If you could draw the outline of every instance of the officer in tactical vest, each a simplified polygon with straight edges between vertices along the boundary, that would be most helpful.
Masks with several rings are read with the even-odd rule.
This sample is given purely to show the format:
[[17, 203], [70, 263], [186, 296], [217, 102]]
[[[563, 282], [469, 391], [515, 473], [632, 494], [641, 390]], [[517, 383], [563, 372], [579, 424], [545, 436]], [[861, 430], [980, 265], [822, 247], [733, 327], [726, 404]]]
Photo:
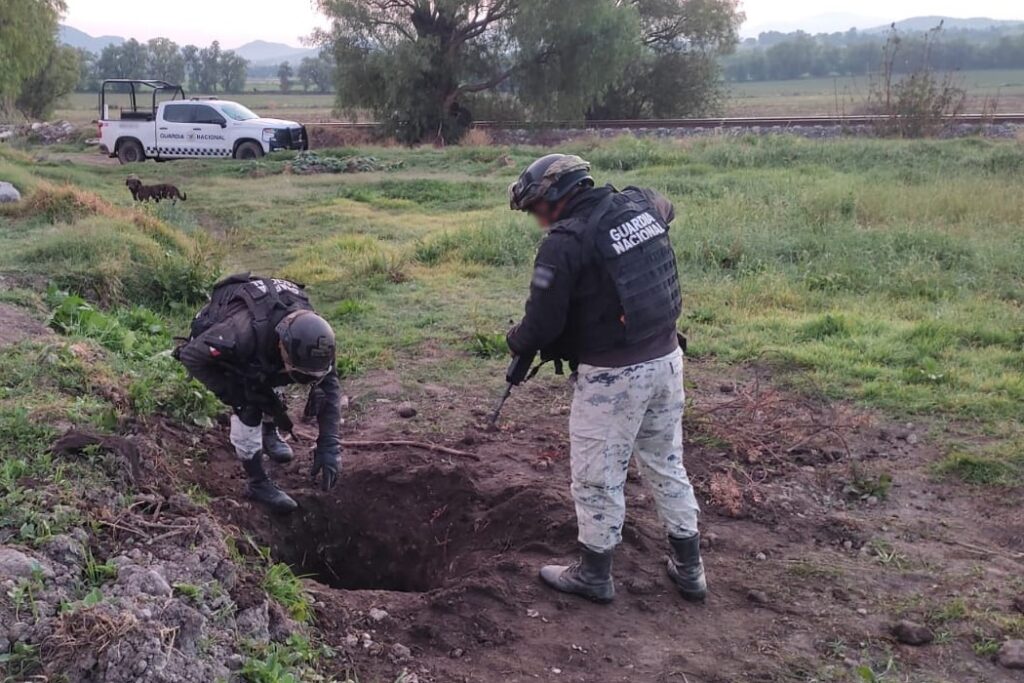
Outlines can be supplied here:
[[657, 509], [666, 529], [671, 552], [666, 569], [686, 600], [704, 601], [707, 591], [698, 531], [699, 507], [683, 464], [682, 419], [684, 407], [683, 354], [676, 325], [682, 306], [675, 256], [667, 234], [675, 212], [667, 199], [651, 189], [596, 187], [587, 162], [576, 156], [552, 154], [533, 162], [509, 188], [510, 208], [531, 213], [547, 232], [537, 256], [524, 318], [507, 335], [508, 346], [516, 356], [539, 352], [542, 359], [569, 361], [575, 380], [570, 420], [572, 492], [578, 522], [579, 560], [569, 566], [544, 566], [539, 573], [543, 581], [557, 590], [605, 603], [613, 599], [612, 556], [620, 538], [625, 515], [624, 489], [629, 465], [634, 453], [643, 479], [652, 487]]
[[306, 412], [317, 418], [319, 430], [311, 476], [322, 475], [323, 490], [333, 489], [338, 477], [341, 446], [340, 427], [341, 390], [335, 367], [335, 335], [329, 324], [315, 313], [303, 288], [286, 280], [254, 277], [247, 273], [226, 278], [215, 286], [209, 304], [196, 315], [188, 342], [175, 354], [191, 374], [233, 410], [229, 436], [248, 478], [246, 495], [278, 512], [292, 512], [298, 504], [270, 480], [263, 467], [263, 455], [278, 463], [288, 463], [294, 456], [292, 449], [282, 437], [278, 427], [290, 432], [293, 427], [277, 390], [293, 383], [312, 387]]

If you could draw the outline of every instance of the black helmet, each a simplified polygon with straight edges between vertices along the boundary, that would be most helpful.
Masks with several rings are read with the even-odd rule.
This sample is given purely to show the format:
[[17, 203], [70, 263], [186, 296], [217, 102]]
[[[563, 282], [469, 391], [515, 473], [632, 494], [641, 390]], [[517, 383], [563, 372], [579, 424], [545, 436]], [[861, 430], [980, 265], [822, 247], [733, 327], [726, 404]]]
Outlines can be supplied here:
[[575, 155], [551, 154], [534, 161], [509, 188], [510, 207], [514, 210], [528, 211], [539, 201], [556, 202], [566, 196], [581, 184], [594, 185], [594, 181], [590, 173], [590, 163]]
[[297, 382], [303, 384], [311, 384], [321, 381], [331, 370], [335, 361], [336, 344], [334, 331], [325, 320], [309, 310], [298, 310], [285, 317], [276, 327], [281, 355], [287, 372]]

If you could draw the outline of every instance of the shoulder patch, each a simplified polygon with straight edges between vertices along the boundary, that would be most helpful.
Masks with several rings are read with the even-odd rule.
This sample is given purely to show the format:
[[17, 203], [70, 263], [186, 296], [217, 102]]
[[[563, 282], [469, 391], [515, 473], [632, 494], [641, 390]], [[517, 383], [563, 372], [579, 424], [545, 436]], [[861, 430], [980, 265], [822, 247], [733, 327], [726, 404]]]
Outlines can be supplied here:
[[531, 283], [532, 286], [538, 289], [544, 290], [548, 289], [553, 285], [556, 273], [556, 269], [552, 266], [540, 263], [537, 263], [535, 267]]

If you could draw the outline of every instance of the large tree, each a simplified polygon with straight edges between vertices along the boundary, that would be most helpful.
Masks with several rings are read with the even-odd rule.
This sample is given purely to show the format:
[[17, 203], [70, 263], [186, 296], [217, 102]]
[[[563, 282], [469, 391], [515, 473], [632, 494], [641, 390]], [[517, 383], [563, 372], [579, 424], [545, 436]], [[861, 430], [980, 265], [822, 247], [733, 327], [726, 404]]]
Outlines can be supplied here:
[[64, 0], [1, 0], [0, 5], [0, 109], [6, 109], [21, 92], [23, 83], [45, 67], [56, 44], [55, 37], [59, 18], [65, 7]]
[[15, 102], [15, 106], [27, 119], [42, 119], [51, 115], [57, 102], [73, 91], [79, 79], [79, 57], [76, 49], [65, 45], [60, 45], [51, 50], [43, 67], [32, 76], [24, 81], [20, 92]]
[[334, 49], [339, 105], [344, 108], [369, 108], [388, 125], [391, 133], [408, 142], [431, 139], [457, 141], [472, 119], [466, 101], [477, 93], [497, 92], [518, 100], [531, 111], [551, 116], [581, 118], [595, 95], [620, 76], [627, 63], [636, 56], [639, 46], [636, 9], [632, 4], [609, 0], [412, 0], [318, 0], [322, 10], [333, 20], [331, 31], [320, 38]]
[[298, 71], [298, 76], [304, 90], [308, 91], [310, 86], [314, 86], [317, 91], [322, 93], [330, 90], [334, 80], [334, 66], [329, 55], [322, 52], [316, 57], [306, 57], [302, 59]]
[[696, 116], [714, 113], [723, 97], [719, 58], [733, 50], [738, 42], [738, 30], [745, 16], [738, 9], [738, 0], [624, 0], [633, 5], [641, 17], [643, 49], [639, 59], [632, 62], [621, 77], [613, 82], [604, 95], [589, 111], [591, 118], [658, 118]]
[[148, 78], [162, 80], [177, 85], [182, 83], [185, 77], [185, 60], [177, 44], [168, 38], [158, 37], [148, 41], [148, 51], [149, 59]]

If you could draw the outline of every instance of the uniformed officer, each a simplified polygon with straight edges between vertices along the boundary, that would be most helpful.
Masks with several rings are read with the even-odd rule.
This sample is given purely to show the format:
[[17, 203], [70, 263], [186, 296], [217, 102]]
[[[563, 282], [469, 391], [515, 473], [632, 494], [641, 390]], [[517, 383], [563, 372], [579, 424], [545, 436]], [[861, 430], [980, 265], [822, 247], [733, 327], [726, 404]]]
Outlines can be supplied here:
[[335, 368], [335, 335], [329, 324], [315, 313], [303, 288], [286, 280], [254, 277], [247, 273], [226, 278], [215, 286], [209, 304], [195, 316], [189, 341], [176, 354], [191, 375], [213, 392], [221, 401], [232, 408], [230, 439], [248, 477], [246, 495], [278, 512], [292, 512], [298, 504], [270, 480], [263, 467], [263, 454], [278, 463], [287, 463], [295, 457], [291, 448], [282, 438], [277, 425], [291, 425], [277, 389], [295, 383], [313, 387], [309, 402], [319, 427], [311, 476], [321, 474], [324, 491], [334, 487], [338, 477], [341, 445], [339, 433], [341, 397], [339, 380]]
[[507, 343], [514, 354], [540, 353], [542, 358], [568, 360], [576, 375], [570, 421], [572, 492], [576, 510], [581, 558], [570, 566], [543, 566], [539, 575], [552, 588], [605, 603], [613, 599], [612, 556], [620, 538], [625, 515], [624, 489], [629, 465], [634, 453], [643, 479], [652, 487], [657, 509], [667, 530], [671, 553], [666, 569], [685, 599], [703, 601], [707, 592], [698, 531], [699, 507], [683, 464], [682, 417], [684, 408], [683, 357], [675, 324], [681, 312], [681, 297], [675, 256], [667, 234], [675, 213], [671, 202], [653, 190], [630, 187], [620, 192], [611, 186], [596, 188], [587, 162], [577, 156], [552, 154], [533, 162], [509, 188], [511, 209], [530, 212], [548, 233], [539, 248], [524, 317], [508, 334]]

